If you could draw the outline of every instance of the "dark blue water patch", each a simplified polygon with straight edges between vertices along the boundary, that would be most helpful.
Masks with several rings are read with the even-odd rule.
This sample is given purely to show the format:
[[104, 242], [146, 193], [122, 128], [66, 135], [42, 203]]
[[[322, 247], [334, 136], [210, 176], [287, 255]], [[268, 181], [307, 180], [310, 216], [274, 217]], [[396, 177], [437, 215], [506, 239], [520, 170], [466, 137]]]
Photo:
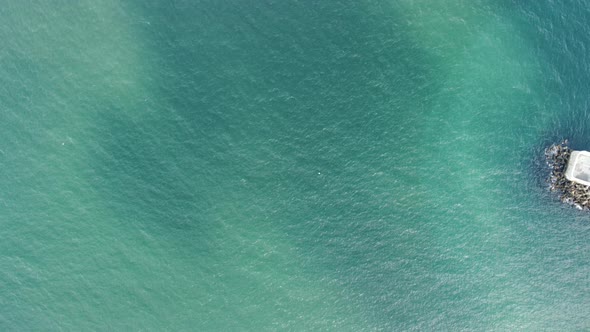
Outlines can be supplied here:
[[554, 112], [552, 127], [549, 131], [552, 137], [561, 138], [565, 137], [570, 139], [572, 149], [583, 149], [590, 146], [590, 129], [588, 125], [590, 105], [586, 92], [590, 86], [590, 66], [586, 60], [587, 54], [587, 46], [590, 42], [590, 34], [583, 32], [588, 30], [587, 22], [590, 18], [590, 8], [582, 1], [571, 1], [567, 5], [563, 3], [524, 1], [516, 1], [512, 3], [514, 11], [514, 21], [519, 24], [519, 28], [536, 51], [536, 56], [543, 65], [542, 70], [543, 79], [541, 85], [546, 105]]
[[[410, 229], [407, 237], [395, 243], [396, 238], [418, 220], [416, 213], [393, 201], [406, 199], [392, 194], [406, 195], [399, 183], [382, 178], [403, 177], [394, 170], [410, 163], [405, 150], [409, 140], [420, 141], [414, 111], [428, 109], [429, 100], [419, 96], [436, 94], [436, 59], [416, 46], [410, 37], [395, 28], [395, 17], [370, 16], [356, 6], [336, 4], [275, 3], [231, 6], [226, 3], [208, 4], [204, 13], [200, 3], [186, 4], [182, 7], [137, 4], [158, 33], [146, 28], [142, 36], [158, 50], [157, 58], [151, 59], [161, 71], [153, 90], [161, 104], [173, 110], [188, 128], [184, 130], [149, 122], [135, 126], [132, 122], [113, 113], [102, 121], [103, 128], [115, 133], [105, 148], [113, 158], [113, 163], [126, 163], [131, 174], [129, 194], [142, 189], [141, 182], [159, 188], [155, 200], [182, 181], [174, 175], [163, 172], [158, 165], [158, 157], [190, 156], [196, 162], [185, 175], [198, 179], [208, 176], [217, 182], [201, 187], [198, 180], [190, 180], [196, 207], [189, 206], [179, 209], [195, 215], [195, 229], [211, 215], [203, 214], [202, 207], [224, 199], [222, 193], [240, 192], [233, 179], [243, 180], [249, 191], [249, 203], [237, 195], [237, 207], [253, 204], [246, 217], [269, 220], [269, 225], [285, 233], [309, 260], [309, 272], [325, 274], [339, 284], [352, 290], [354, 298], [378, 312], [369, 324], [388, 326], [392, 312], [399, 308], [394, 295], [405, 292], [403, 283], [395, 284], [388, 276], [402, 274], [416, 257], [384, 267], [378, 258], [392, 251], [399, 257], [416, 255], [428, 262], [428, 256], [416, 252], [417, 246], [426, 245], [424, 235], [413, 236]], [[156, 214], [152, 219], [174, 227], [181, 215], [163, 206], [164, 214]], [[187, 143], [170, 145], [154, 139], [167, 134]], [[428, 264], [420, 263], [406, 276], [417, 275]], [[390, 296], [383, 297], [383, 287], [388, 287]], [[167, 149], [168, 155], [154, 152]], [[106, 169], [115, 169], [114, 164], [107, 164]]]
[[[240, 164], [229, 162], [242, 147], [254, 147], [265, 152], [268, 159], [262, 169], [243, 172], [246, 179], [254, 179], [257, 173], [269, 173], [289, 181], [289, 174], [296, 177], [291, 187], [305, 192], [317, 185], [308, 181], [309, 175], [328, 168], [333, 174], [347, 172], [363, 172], [361, 159], [368, 159], [372, 170], [383, 171], [384, 163], [378, 161], [380, 155], [395, 150], [399, 141], [407, 137], [406, 112], [399, 106], [419, 103], [412, 96], [417, 92], [433, 95], [436, 84], [428, 77], [435, 65], [429, 65], [427, 53], [418, 55], [420, 63], [411, 60], [419, 51], [402, 32], [388, 29], [395, 44], [380, 44], [384, 29], [388, 24], [366, 18], [363, 11], [338, 5], [319, 5], [313, 12], [301, 4], [258, 6], [246, 9], [239, 6], [211, 5], [204, 17], [208, 25], [206, 34], [201, 34], [205, 24], [185, 15], [189, 12], [198, 12], [199, 5], [195, 4], [183, 9], [172, 7], [152, 7], [142, 4], [142, 9], [153, 25], [160, 25], [159, 35], [144, 34], [146, 38], [159, 46], [159, 57], [153, 61], [163, 64], [158, 96], [192, 128], [193, 139], [227, 150], [226, 164], [218, 166], [232, 174]], [[255, 23], [265, 34], [272, 33], [271, 38], [250, 29], [232, 34], [231, 28], [211, 19], [217, 14], [229, 17], [226, 21]], [[265, 25], [277, 25], [281, 19], [286, 30], [263, 29]], [[215, 158], [215, 150], [201, 156], [207, 160]], [[349, 31], [351, 21], [356, 22], [354, 31]], [[312, 54], [296, 54], [299, 48]], [[278, 42], [268, 44], [268, 37]]]

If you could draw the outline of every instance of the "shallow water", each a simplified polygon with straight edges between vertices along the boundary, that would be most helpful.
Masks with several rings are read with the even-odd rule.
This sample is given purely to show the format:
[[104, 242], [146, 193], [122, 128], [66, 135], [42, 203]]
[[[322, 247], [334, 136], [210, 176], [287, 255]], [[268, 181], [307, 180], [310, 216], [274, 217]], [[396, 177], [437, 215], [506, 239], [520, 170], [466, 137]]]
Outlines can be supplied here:
[[23, 3], [9, 0], [0, 9], [0, 194], [0, 329], [5, 330], [286, 330], [578, 330], [588, 328], [590, 215], [562, 205], [547, 189], [543, 148], [568, 137], [574, 150], [590, 147], [587, 94], [590, 69], [585, 51], [590, 45], [590, 7], [581, 1], [564, 4], [527, 1], [343, 1], [335, 3], [252, 1], [141, 2]]

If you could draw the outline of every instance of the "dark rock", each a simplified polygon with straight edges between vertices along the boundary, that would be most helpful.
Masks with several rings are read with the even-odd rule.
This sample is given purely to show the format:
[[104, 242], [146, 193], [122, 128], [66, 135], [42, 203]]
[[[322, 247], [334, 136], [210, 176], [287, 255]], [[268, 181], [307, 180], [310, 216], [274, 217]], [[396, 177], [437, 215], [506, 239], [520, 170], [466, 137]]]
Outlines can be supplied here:
[[551, 171], [548, 181], [549, 185], [549, 189], [553, 192], [558, 192], [560, 200], [564, 203], [571, 205], [578, 209], [585, 210], [590, 210], [590, 186], [586, 186], [576, 183], [570, 181], [565, 178], [565, 170], [571, 154], [571, 150], [568, 146], [568, 140], [565, 140], [558, 144], [553, 144], [545, 150], [545, 156]]

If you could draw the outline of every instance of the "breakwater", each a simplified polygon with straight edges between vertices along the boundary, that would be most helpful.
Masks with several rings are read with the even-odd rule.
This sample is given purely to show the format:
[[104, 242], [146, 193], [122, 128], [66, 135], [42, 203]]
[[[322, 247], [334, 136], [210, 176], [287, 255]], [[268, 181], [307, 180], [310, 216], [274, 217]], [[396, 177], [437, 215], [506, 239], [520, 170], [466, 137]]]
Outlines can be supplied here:
[[590, 186], [586, 186], [581, 184], [570, 181], [565, 177], [565, 173], [572, 150], [568, 147], [568, 141], [564, 139], [561, 143], [552, 145], [545, 150], [545, 155], [547, 163], [551, 170], [549, 178], [550, 190], [559, 194], [561, 202], [571, 205], [581, 210], [590, 210]]

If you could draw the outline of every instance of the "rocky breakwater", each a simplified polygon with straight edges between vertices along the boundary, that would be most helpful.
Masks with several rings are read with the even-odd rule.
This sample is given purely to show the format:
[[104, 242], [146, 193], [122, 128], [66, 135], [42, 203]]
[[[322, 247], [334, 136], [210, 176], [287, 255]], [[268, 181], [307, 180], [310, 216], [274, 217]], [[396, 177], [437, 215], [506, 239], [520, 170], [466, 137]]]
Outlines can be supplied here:
[[560, 200], [564, 203], [569, 204], [581, 210], [590, 210], [590, 186], [586, 186], [581, 184], [570, 181], [565, 177], [565, 173], [572, 150], [568, 146], [568, 141], [566, 140], [558, 144], [553, 144], [545, 150], [545, 154], [547, 163], [551, 170], [549, 181], [551, 191], [556, 192], [560, 195]]

